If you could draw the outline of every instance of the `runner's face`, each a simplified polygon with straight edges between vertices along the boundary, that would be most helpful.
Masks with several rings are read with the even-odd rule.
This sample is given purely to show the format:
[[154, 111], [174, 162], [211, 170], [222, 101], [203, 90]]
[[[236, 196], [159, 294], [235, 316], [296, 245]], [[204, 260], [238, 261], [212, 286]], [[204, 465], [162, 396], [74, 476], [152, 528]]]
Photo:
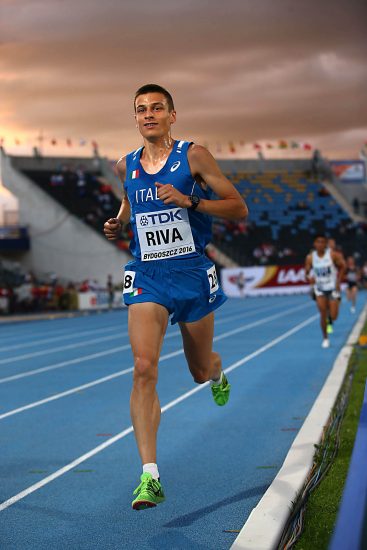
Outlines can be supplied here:
[[148, 93], [139, 96], [136, 98], [135, 107], [136, 110], [135, 117], [139, 131], [144, 138], [158, 138], [163, 137], [170, 133], [170, 128], [176, 119], [176, 111], [169, 111], [168, 103], [164, 95], [159, 93]]
[[327, 246], [327, 242], [325, 238], [319, 237], [314, 241], [314, 246], [317, 252], [319, 253], [323, 253], [326, 249]]

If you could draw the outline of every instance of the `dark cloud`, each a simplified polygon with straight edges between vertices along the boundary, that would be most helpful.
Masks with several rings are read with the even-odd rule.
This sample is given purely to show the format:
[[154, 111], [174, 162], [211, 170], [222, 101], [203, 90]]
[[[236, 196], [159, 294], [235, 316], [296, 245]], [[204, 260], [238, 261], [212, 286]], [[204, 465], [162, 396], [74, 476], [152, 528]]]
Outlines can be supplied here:
[[42, 128], [47, 132], [62, 135], [84, 135], [97, 138], [105, 151], [115, 155], [117, 150], [134, 147], [137, 141], [132, 112], [132, 97], [136, 88], [149, 81], [158, 82], [172, 90], [178, 112], [177, 134], [211, 142], [241, 139], [248, 141], [293, 137], [318, 140], [330, 151], [358, 151], [363, 128], [367, 138], [367, 112], [365, 108], [367, 81], [367, 43], [366, 39], [367, 3], [358, 0], [296, 2], [288, 0], [185, 1], [180, 3], [169, 0], [146, 1], [90, 0], [82, 4], [69, 0], [3, 0], [0, 9], [0, 73], [2, 80], [0, 95], [0, 116], [5, 129], [15, 128], [29, 132]]

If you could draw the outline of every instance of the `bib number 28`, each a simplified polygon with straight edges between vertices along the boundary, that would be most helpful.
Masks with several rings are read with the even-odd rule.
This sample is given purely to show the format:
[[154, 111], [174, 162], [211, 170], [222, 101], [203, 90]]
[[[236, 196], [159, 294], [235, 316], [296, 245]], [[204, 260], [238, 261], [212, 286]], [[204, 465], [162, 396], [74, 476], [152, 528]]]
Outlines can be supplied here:
[[209, 269], [207, 270], [208, 280], [209, 281], [210, 293], [211, 294], [217, 291], [219, 288], [218, 280], [215, 267], [214, 265]]
[[124, 275], [123, 284], [123, 293], [127, 293], [132, 291], [134, 286], [134, 281], [136, 273], [133, 271], [125, 271]]

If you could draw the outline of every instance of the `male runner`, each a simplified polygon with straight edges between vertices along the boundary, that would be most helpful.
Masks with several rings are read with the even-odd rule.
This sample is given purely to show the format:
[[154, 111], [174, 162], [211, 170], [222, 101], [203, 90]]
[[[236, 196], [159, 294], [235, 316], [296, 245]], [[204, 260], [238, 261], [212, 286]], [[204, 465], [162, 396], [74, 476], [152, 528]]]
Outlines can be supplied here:
[[[143, 146], [118, 161], [117, 168], [125, 193], [117, 218], [108, 220], [104, 227], [105, 236], [111, 240], [116, 238], [123, 224], [130, 222], [134, 234], [129, 247], [135, 259], [125, 266], [123, 295], [125, 303], [129, 306], [128, 317], [129, 336], [134, 357], [134, 374], [130, 405], [132, 421], [143, 468], [140, 485], [136, 489], [132, 507], [137, 510], [155, 506], [165, 499], [159, 476], [156, 455], [156, 440], [161, 411], [156, 389], [159, 357], [169, 317], [172, 313], [171, 323], [179, 322], [185, 355], [194, 380], [200, 384], [210, 380], [214, 401], [221, 406], [228, 401], [230, 386], [221, 368], [221, 357], [212, 350], [214, 323], [214, 312], [226, 299], [218, 283], [215, 267], [205, 255], [204, 250], [211, 237], [211, 216], [233, 219], [244, 218], [248, 212], [244, 201], [229, 180], [223, 175], [214, 159], [205, 147], [171, 138], [171, 126], [177, 119], [171, 95], [159, 85], [149, 84], [140, 88], [135, 95], [134, 105], [136, 124], [143, 139]], [[213, 191], [219, 200], [211, 200]]]
[[314, 291], [318, 308], [320, 312], [320, 321], [323, 338], [322, 347], [327, 349], [330, 345], [327, 330], [327, 318], [329, 312], [332, 322], [336, 320], [338, 316], [340, 297], [340, 285], [344, 275], [345, 269], [345, 262], [341, 255], [327, 247], [327, 238], [321, 234], [315, 237], [314, 246], [314, 251], [307, 255], [305, 265], [306, 277], [310, 284], [314, 285]]
[[350, 309], [351, 313], [355, 313], [356, 309], [356, 304], [358, 289], [358, 285], [361, 278], [360, 270], [356, 264], [355, 260], [353, 256], [348, 256], [346, 264], [346, 272], [345, 276], [347, 284], [346, 294], [348, 299], [351, 303], [351, 307]]
[[[327, 246], [330, 250], [333, 253], [339, 256], [342, 261], [345, 261], [344, 255], [341, 246], [337, 244], [335, 239], [333, 238], [328, 238], [327, 241]], [[327, 316], [327, 333], [332, 335], [333, 331], [333, 320], [331, 316], [330, 312], [328, 309]], [[340, 302], [341, 298], [339, 298]]]

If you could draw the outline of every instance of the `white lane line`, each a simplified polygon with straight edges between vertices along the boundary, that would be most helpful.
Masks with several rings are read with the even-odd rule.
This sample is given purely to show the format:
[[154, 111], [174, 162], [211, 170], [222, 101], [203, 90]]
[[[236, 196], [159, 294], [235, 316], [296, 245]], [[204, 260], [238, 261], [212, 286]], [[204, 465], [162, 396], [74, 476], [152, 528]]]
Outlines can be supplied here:
[[9, 358], [4, 359], [0, 359], [0, 365], [3, 365], [20, 361], [49, 354], [54, 353], [61, 351], [69, 350], [92, 345], [93, 344], [119, 339], [123, 336], [127, 336], [128, 332], [125, 333], [106, 336], [95, 338], [91, 341], [88, 340], [67, 345], [63, 345], [58, 347], [44, 349], [39, 351], [16, 356]]
[[[107, 355], [113, 354], [130, 348], [130, 344], [125, 344], [127, 345], [117, 347], [110, 350], [98, 352], [94, 354], [90, 354], [85, 356], [79, 357], [43, 367], [8, 376], [0, 379], [0, 384], [7, 383], [16, 380], [35, 375], [65, 367], [74, 364], [78, 364], [85, 361], [91, 360]], [[216, 321], [216, 325], [222, 324], [234, 320], [235, 316], [234, 316]], [[165, 336], [165, 339], [173, 338], [180, 335], [180, 331], [175, 331]], [[263, 310], [270, 310], [274, 308], [263, 308]], [[248, 316], [245, 314], [241, 314], [241, 318]]]
[[[14, 325], [15, 330], [5, 333], [4, 328], [0, 324], [0, 334], [10, 343], [15, 341], [17, 345], [25, 339], [31, 338], [33, 342], [35, 334], [43, 339], [46, 333], [48, 338], [51, 337], [56, 337], [60, 336], [65, 337], [69, 334], [75, 334], [80, 326], [71, 328], [68, 324], [68, 328], [58, 329], [54, 328], [54, 325], [48, 322], [39, 326], [40, 331], [29, 325], [30, 329], [26, 332], [20, 332], [20, 328], [18, 325]], [[91, 328], [86, 330], [106, 330], [113, 329], [116, 324], [111, 324], [110, 320], [102, 325], [101, 328]], [[83, 321], [87, 321], [88, 320], [82, 317]]]
[[65, 330], [65, 334], [61, 336], [56, 336], [37, 340], [33, 338], [31, 342], [24, 342], [20, 344], [16, 344], [8, 346], [1, 347], [0, 352], [10, 351], [23, 348], [32, 347], [52, 342], [60, 341], [68, 339], [79, 338], [83, 336], [101, 333], [106, 332], [117, 331], [118, 325], [106, 328], [97, 329], [75, 332], [71, 332], [71, 330]]
[[[118, 328], [123, 328], [123, 323], [121, 327], [117, 324], [110, 327], [74, 332], [69, 329], [65, 329], [63, 336], [55, 336], [38, 340], [33, 339], [30, 342], [26, 342], [0, 347], [0, 352], [15, 350], [49, 343], [59, 341], [78, 338], [84, 336], [106, 332], [116, 331]], [[217, 320], [216, 323], [228, 322], [235, 318], [239, 318], [247, 314], [261, 312], [264, 308], [265, 307], [257, 307], [253, 309], [246, 309], [238, 314], [225, 316]], [[264, 309], [273, 309], [275, 305], [269, 306], [268, 304]], [[125, 336], [129, 333], [127, 331], [118, 335], [120, 336]]]
[[0, 379], [0, 384], [1, 384], [16, 380], [35, 375], [49, 371], [80, 363], [109, 355], [111, 355], [130, 348], [130, 344], [125, 344], [125, 345], [110, 349], [110, 350], [95, 353], [62, 362], [17, 374], [13, 375]]
[[[319, 314], [315, 314], [278, 337], [272, 340], [266, 344], [240, 360], [234, 363], [227, 368], [223, 369], [224, 373], [228, 373], [236, 369], [261, 354], [300, 330], [306, 326], [310, 324], [319, 317]], [[173, 401], [161, 408], [162, 412], [164, 412], [172, 407], [178, 403], [184, 400], [191, 395], [199, 391], [204, 387], [210, 384], [210, 382], [206, 382], [194, 388], [188, 392], [177, 398]], [[1, 511], [1, 505], [0, 508]]]
[[[96, 455], [113, 444], [127, 436], [133, 431], [133, 427], [130, 426], [124, 430], [88, 452], [84, 454], [57, 471], [34, 484], [0, 504], [0, 511], [4, 510], [34, 492], [63, 475], [90, 458]], [[240, 360], [234, 363], [223, 371], [227, 373], [235, 369], [276, 345], [290, 336], [294, 334], [315, 320], [320, 315], [316, 314], [295, 326], [278, 337], [272, 340], [254, 352]], [[190, 397], [192, 395], [204, 389], [210, 383], [206, 382], [183, 394], [162, 407], [162, 413], [163, 413]]]
[[[42, 405], [62, 398], [84, 390], [100, 384], [104, 383], [132, 372], [134, 369], [134, 367], [130, 367], [119, 371], [93, 381], [65, 391], [43, 399], [18, 408], [7, 412], [0, 415], [0, 421], [8, 417]], [[160, 361], [166, 360], [183, 353], [183, 350], [177, 350], [179, 351], [172, 352], [162, 356]]]
[[[100, 384], [129, 373], [133, 371], [133, 367], [116, 372], [96, 380], [51, 396], [28, 404], [6, 412], [0, 415], [0, 421], [11, 416], [56, 400]], [[242, 332], [284, 316], [301, 308], [298, 305], [297, 307], [282, 313], [275, 314], [259, 321], [244, 325], [235, 329], [214, 337], [213, 341], [216, 342], [233, 335]], [[160, 358], [160, 362], [164, 361], [184, 353], [182, 348], [164, 355]], [[166, 338], [176, 336], [176, 334], [172, 334], [167, 336]], [[308, 306], [303, 306], [303, 308]]]

